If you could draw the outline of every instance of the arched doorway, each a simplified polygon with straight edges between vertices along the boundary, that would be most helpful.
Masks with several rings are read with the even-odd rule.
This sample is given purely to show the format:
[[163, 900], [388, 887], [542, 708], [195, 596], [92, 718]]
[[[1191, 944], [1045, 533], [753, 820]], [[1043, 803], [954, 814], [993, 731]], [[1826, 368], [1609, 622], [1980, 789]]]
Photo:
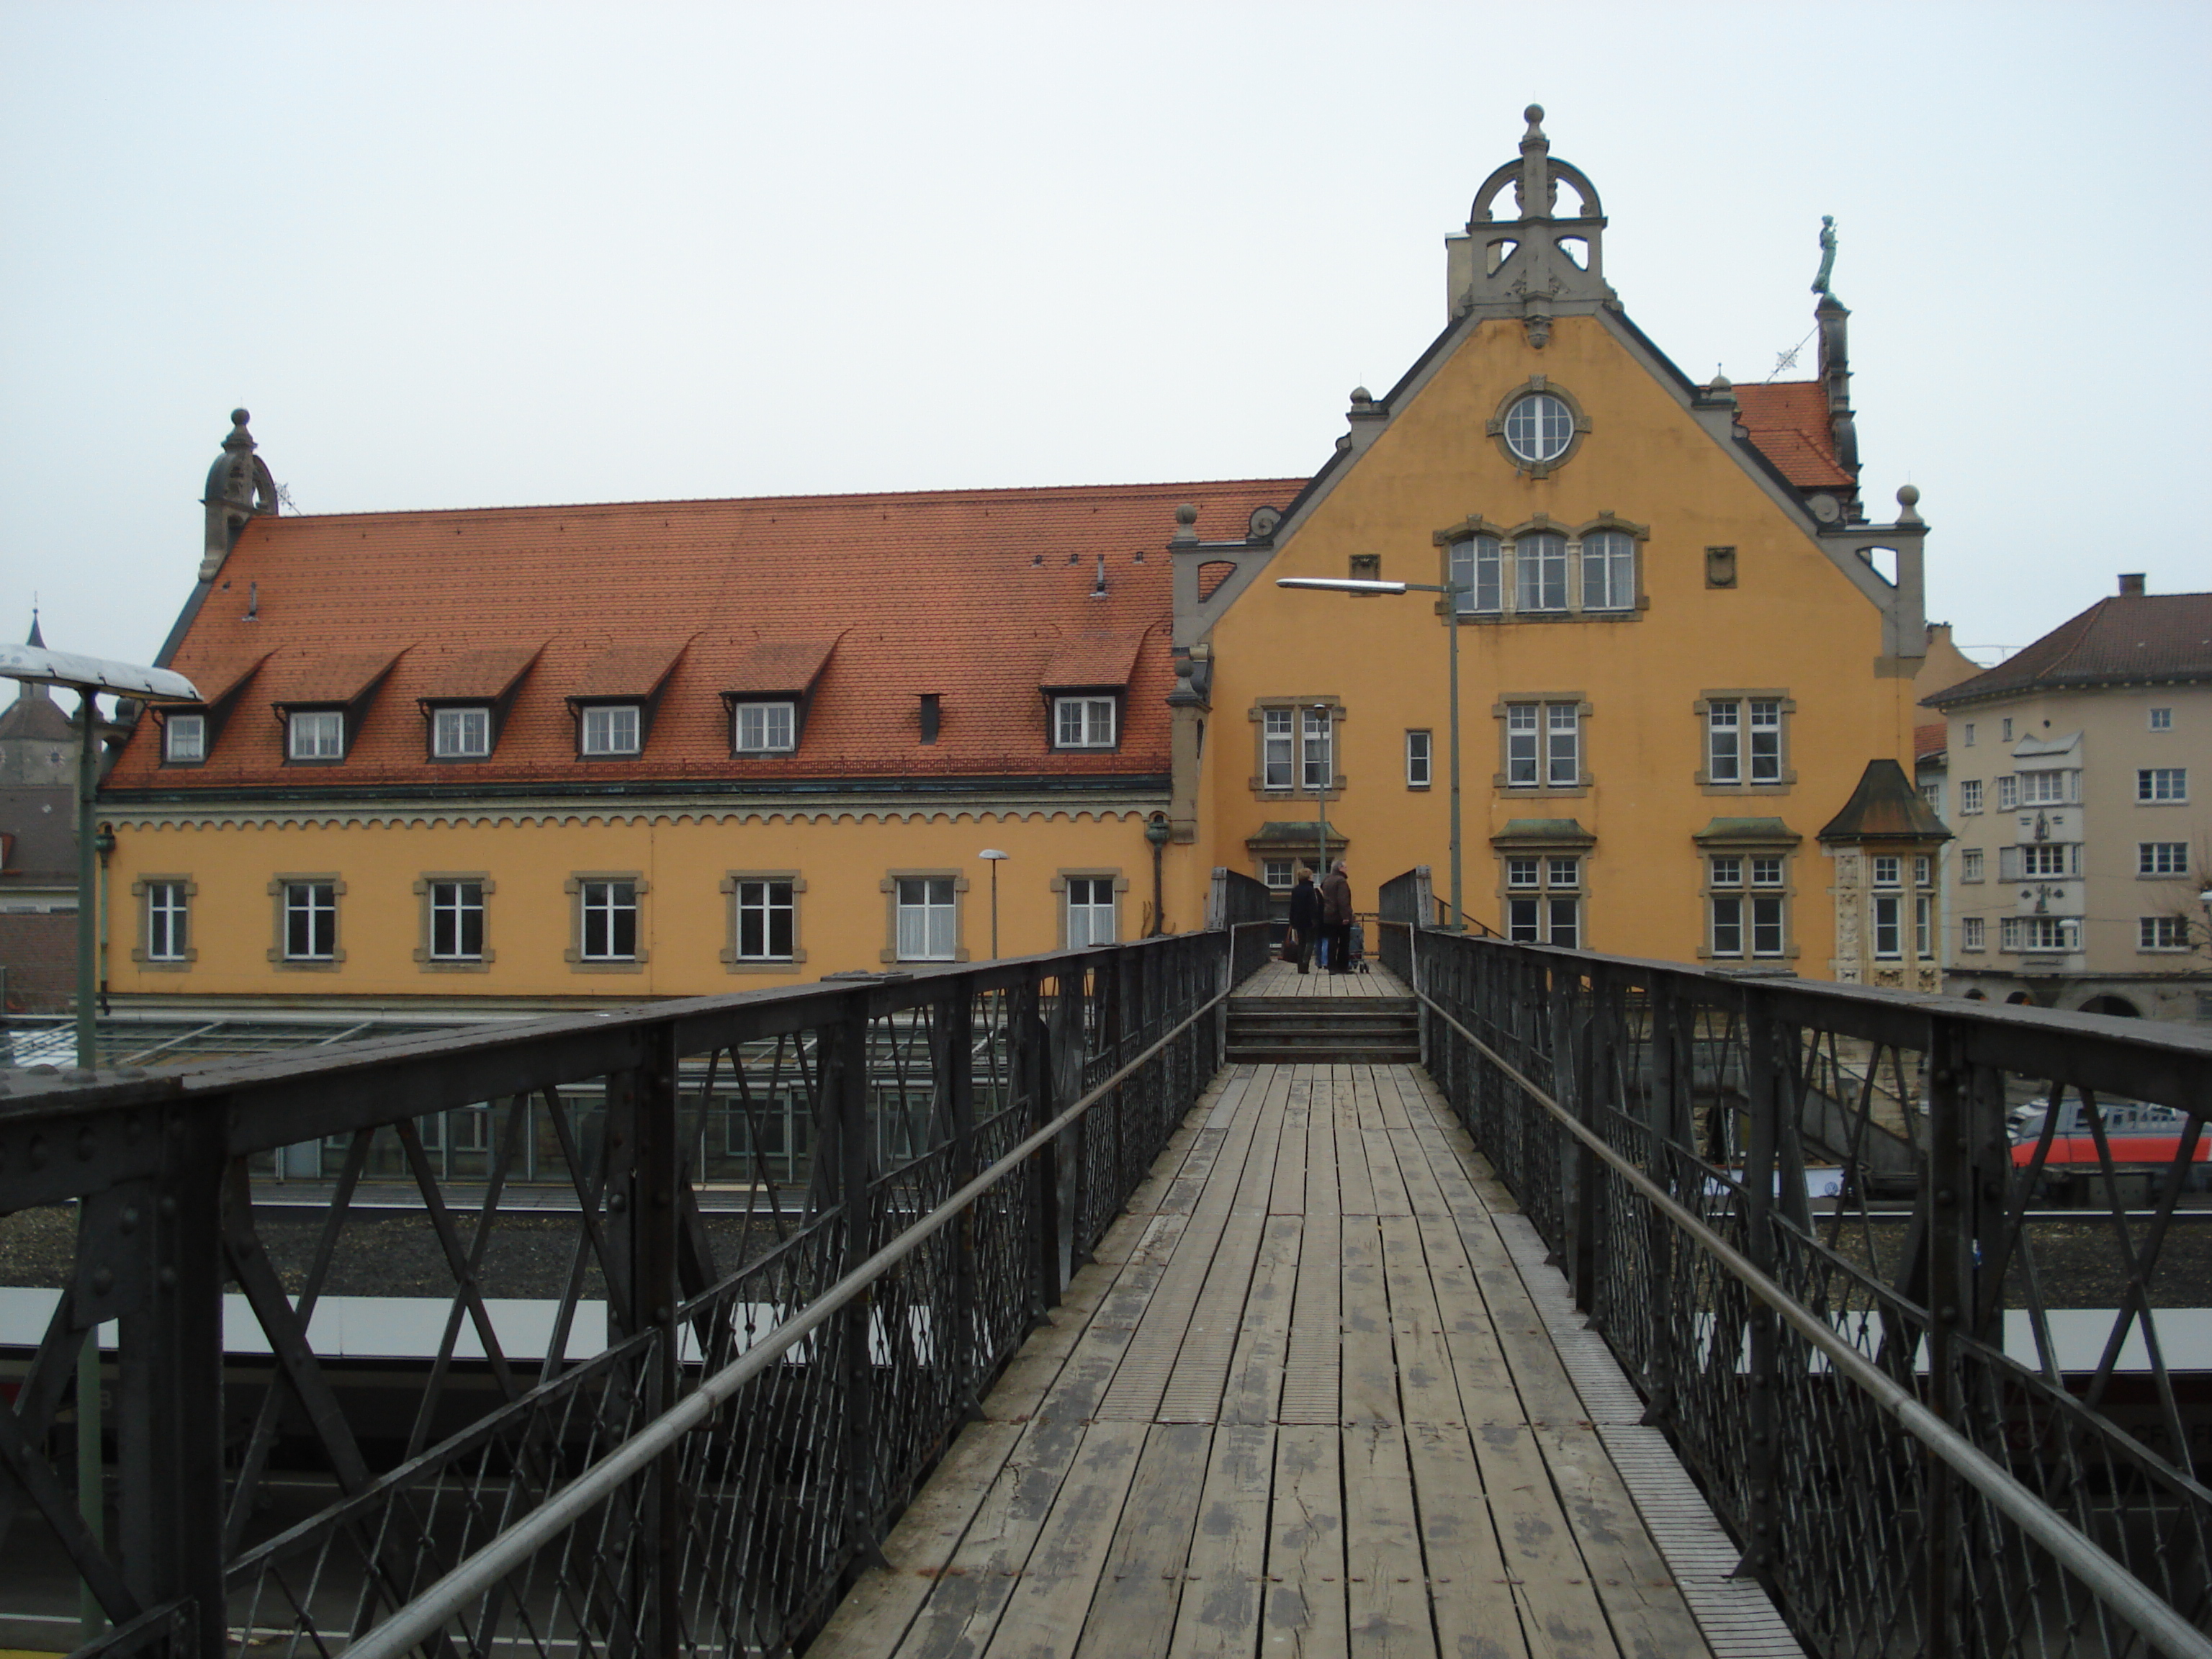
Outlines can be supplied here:
[[1964, 992], [1964, 1000], [1983, 1001], [1987, 1000], [1986, 993], [1978, 988], [1973, 988]]
[[2114, 994], [2106, 994], [2090, 998], [2081, 1006], [2080, 1012], [2128, 1018], [2142, 1018], [2141, 1011], [2126, 999]]
[[2035, 1006], [2035, 1000], [2032, 993], [2025, 990], [2017, 990], [2007, 995], [2005, 1001], [2008, 1006]]

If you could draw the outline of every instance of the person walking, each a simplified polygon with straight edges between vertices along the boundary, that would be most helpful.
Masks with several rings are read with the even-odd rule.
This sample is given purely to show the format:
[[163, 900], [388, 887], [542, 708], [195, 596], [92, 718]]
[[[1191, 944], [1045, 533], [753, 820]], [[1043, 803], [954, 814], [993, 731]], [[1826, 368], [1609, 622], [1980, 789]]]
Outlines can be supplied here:
[[1323, 924], [1322, 896], [1313, 880], [1313, 871], [1310, 866], [1301, 866], [1297, 881], [1290, 896], [1288, 918], [1291, 944], [1285, 952], [1285, 959], [1295, 959], [1301, 975], [1309, 973], [1316, 937]]
[[1320, 887], [1323, 933], [1328, 940], [1329, 970], [1337, 973], [1350, 972], [1350, 935], [1355, 915], [1345, 861], [1338, 860]]

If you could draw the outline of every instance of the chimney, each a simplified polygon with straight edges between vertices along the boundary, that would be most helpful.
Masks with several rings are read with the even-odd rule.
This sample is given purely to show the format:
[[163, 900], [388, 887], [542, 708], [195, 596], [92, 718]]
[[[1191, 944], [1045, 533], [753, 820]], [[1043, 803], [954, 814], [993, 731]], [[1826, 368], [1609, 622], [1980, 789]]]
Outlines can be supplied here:
[[2142, 573], [2123, 573], [2118, 575], [2118, 593], [2122, 596], [2143, 596], [2145, 592], [2145, 574]]

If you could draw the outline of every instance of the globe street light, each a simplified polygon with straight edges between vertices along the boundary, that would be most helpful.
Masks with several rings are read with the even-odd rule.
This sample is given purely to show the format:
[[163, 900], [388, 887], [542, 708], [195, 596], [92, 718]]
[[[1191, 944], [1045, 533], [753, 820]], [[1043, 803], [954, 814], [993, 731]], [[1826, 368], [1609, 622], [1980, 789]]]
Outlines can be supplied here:
[[1449, 837], [1450, 915], [1446, 926], [1449, 931], [1462, 931], [1465, 925], [1462, 883], [1460, 705], [1458, 685], [1458, 599], [1471, 589], [1456, 582], [1437, 585], [1359, 579], [1279, 578], [1276, 584], [1279, 588], [1314, 590], [1364, 595], [1401, 595], [1411, 591], [1443, 594], [1448, 625], [1450, 774]]

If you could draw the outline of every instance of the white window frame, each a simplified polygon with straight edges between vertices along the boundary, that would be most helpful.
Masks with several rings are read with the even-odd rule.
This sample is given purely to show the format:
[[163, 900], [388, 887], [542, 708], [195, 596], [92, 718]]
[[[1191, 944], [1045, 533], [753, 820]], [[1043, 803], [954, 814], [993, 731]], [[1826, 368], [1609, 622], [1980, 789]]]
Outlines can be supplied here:
[[1960, 948], [1962, 951], [1982, 952], [1986, 950], [1984, 918], [1978, 916], [1971, 916], [1961, 920]]
[[1458, 616], [1496, 618], [1632, 616], [1640, 608], [1638, 532], [1613, 524], [1602, 524], [1578, 532], [1559, 528], [1529, 528], [1508, 539], [1488, 531], [1471, 531], [1449, 541], [1445, 579], [1462, 591], [1456, 599]]
[[432, 713], [432, 753], [435, 759], [474, 759], [488, 757], [491, 751], [491, 709], [487, 704], [435, 708]]
[[1516, 459], [1532, 465], [1545, 465], [1559, 461], [1572, 446], [1577, 429], [1573, 410], [1562, 398], [1549, 391], [1532, 390], [1516, 398], [1508, 408], [1499, 428], [1508, 448]]
[[1960, 783], [1960, 811], [1962, 816], [1980, 814], [1983, 811], [1984, 787], [1981, 780], [1962, 780]]
[[1996, 778], [1996, 811], [2014, 811], [2018, 805], [2018, 789], [2017, 778], [2012, 775], [2004, 775]]
[[1301, 716], [1300, 770], [1303, 791], [1310, 794], [1325, 791], [1334, 783], [1333, 732], [1334, 721], [1333, 711], [1307, 708], [1298, 711]]
[[1568, 542], [1565, 536], [1552, 530], [1526, 532], [1515, 539], [1516, 608], [1516, 614], [1562, 614], [1570, 609]]
[[896, 957], [901, 961], [953, 961], [957, 959], [959, 897], [956, 878], [948, 876], [903, 876], [893, 878], [896, 920]]
[[2180, 804], [2187, 801], [2186, 767], [2137, 769], [2136, 799], [2139, 804]]
[[1507, 789], [1540, 791], [1583, 788], [1581, 729], [1582, 707], [1580, 702], [1511, 701], [1503, 704], [1505, 765], [1503, 781]]
[[1915, 893], [1913, 902], [1915, 956], [1923, 962], [1932, 959], [1933, 898], [1928, 893]]
[[635, 756], [642, 750], [642, 708], [637, 703], [586, 704], [580, 711], [579, 734], [580, 752], [587, 757]]
[[189, 908], [191, 884], [185, 880], [148, 880], [144, 886], [146, 924], [145, 959], [150, 962], [173, 963], [191, 961]]
[[732, 744], [734, 751], [741, 755], [790, 753], [796, 750], [797, 705], [789, 699], [737, 702], [732, 708]]
[[[333, 963], [338, 959], [337, 946], [337, 884], [329, 881], [289, 880], [283, 884], [283, 960], [296, 963]], [[304, 925], [304, 939], [298, 929]]]
[[[587, 963], [629, 963], [642, 961], [641, 884], [634, 880], [611, 876], [579, 878], [577, 952], [578, 961]], [[620, 934], [625, 918], [629, 935], [627, 950], [618, 948], [623, 942]]]
[[1968, 848], [1961, 850], [1960, 878], [1962, 883], [1982, 883], [1984, 879], [1984, 851], [1979, 848]]
[[2145, 952], [2186, 951], [2191, 948], [2189, 933], [2189, 920], [2185, 916], [2172, 915], [2140, 916], [2138, 951]]
[[1585, 611], [1632, 611], [1636, 606], [1638, 595], [1635, 566], [1635, 538], [1625, 531], [1606, 528], [1586, 532], [1581, 543], [1582, 610]]
[[[797, 898], [800, 884], [792, 878], [739, 876], [732, 878], [732, 959], [742, 963], [791, 963], [798, 960]], [[776, 949], [779, 921], [781, 926], [783, 950]]]
[[1871, 937], [1874, 959], [1884, 961], [1902, 960], [1903, 952], [1902, 895], [1896, 892], [1881, 892], [1873, 896]]
[[1117, 739], [1116, 699], [1110, 696], [1088, 695], [1056, 696], [1054, 700], [1054, 747], [1062, 750], [1115, 748]]
[[1292, 708], [1282, 707], [1262, 709], [1261, 787], [1265, 791], [1290, 792], [1296, 775], [1295, 757], [1296, 711]]
[[[457, 878], [434, 878], [428, 881], [428, 934], [426, 947], [428, 960], [439, 963], [477, 963], [486, 960], [486, 884], [482, 881]], [[471, 917], [476, 935], [474, 950], [468, 949], [468, 932]]]
[[2078, 801], [2078, 788], [2075, 786], [2079, 773], [2063, 769], [2023, 771], [2018, 775], [2019, 791], [2018, 803], [2020, 806], [2065, 805]]
[[1431, 731], [1425, 729], [1409, 729], [1405, 733], [1406, 752], [1406, 781], [1407, 788], [1427, 789], [1433, 785], [1433, 736]]
[[2148, 730], [2153, 732], [2166, 732], [2172, 730], [2172, 710], [2171, 707], [2154, 707], [2148, 709]]
[[2081, 873], [2081, 843], [2048, 842], [2026, 842], [2018, 847], [2017, 874], [2014, 878], [2022, 880], [2045, 880], [2080, 877]]
[[1118, 942], [1118, 908], [1115, 878], [1109, 875], [1073, 875], [1066, 877], [1064, 898], [1066, 945], [1070, 950]]
[[2185, 877], [2191, 873], [2188, 842], [2146, 842], [2138, 843], [2138, 874], [2144, 877], [2159, 878]]
[[1297, 860], [1286, 857], [1279, 859], [1267, 858], [1261, 860], [1261, 880], [1272, 892], [1286, 893], [1295, 885]]
[[295, 761], [343, 760], [345, 750], [345, 716], [343, 711], [337, 709], [292, 710], [287, 716], [287, 758]]
[[1706, 956], [1717, 960], [1781, 960], [1790, 956], [1787, 856], [1779, 853], [1707, 854], [1707, 912]]
[[1548, 854], [1516, 851], [1501, 854], [1506, 933], [1510, 942], [1547, 944], [1569, 949], [1583, 948], [1582, 854]]
[[207, 720], [204, 714], [172, 714], [163, 721], [163, 759], [169, 763], [194, 764], [204, 763], [207, 757], [206, 729]]
[[[2044, 916], [2012, 916], [2002, 918], [2000, 947], [2002, 951], [2019, 953], [2072, 953], [2080, 950], [2080, 921], [2078, 918]], [[2029, 941], [2031, 933], [2055, 936], [2057, 943], [2036, 943]]]

